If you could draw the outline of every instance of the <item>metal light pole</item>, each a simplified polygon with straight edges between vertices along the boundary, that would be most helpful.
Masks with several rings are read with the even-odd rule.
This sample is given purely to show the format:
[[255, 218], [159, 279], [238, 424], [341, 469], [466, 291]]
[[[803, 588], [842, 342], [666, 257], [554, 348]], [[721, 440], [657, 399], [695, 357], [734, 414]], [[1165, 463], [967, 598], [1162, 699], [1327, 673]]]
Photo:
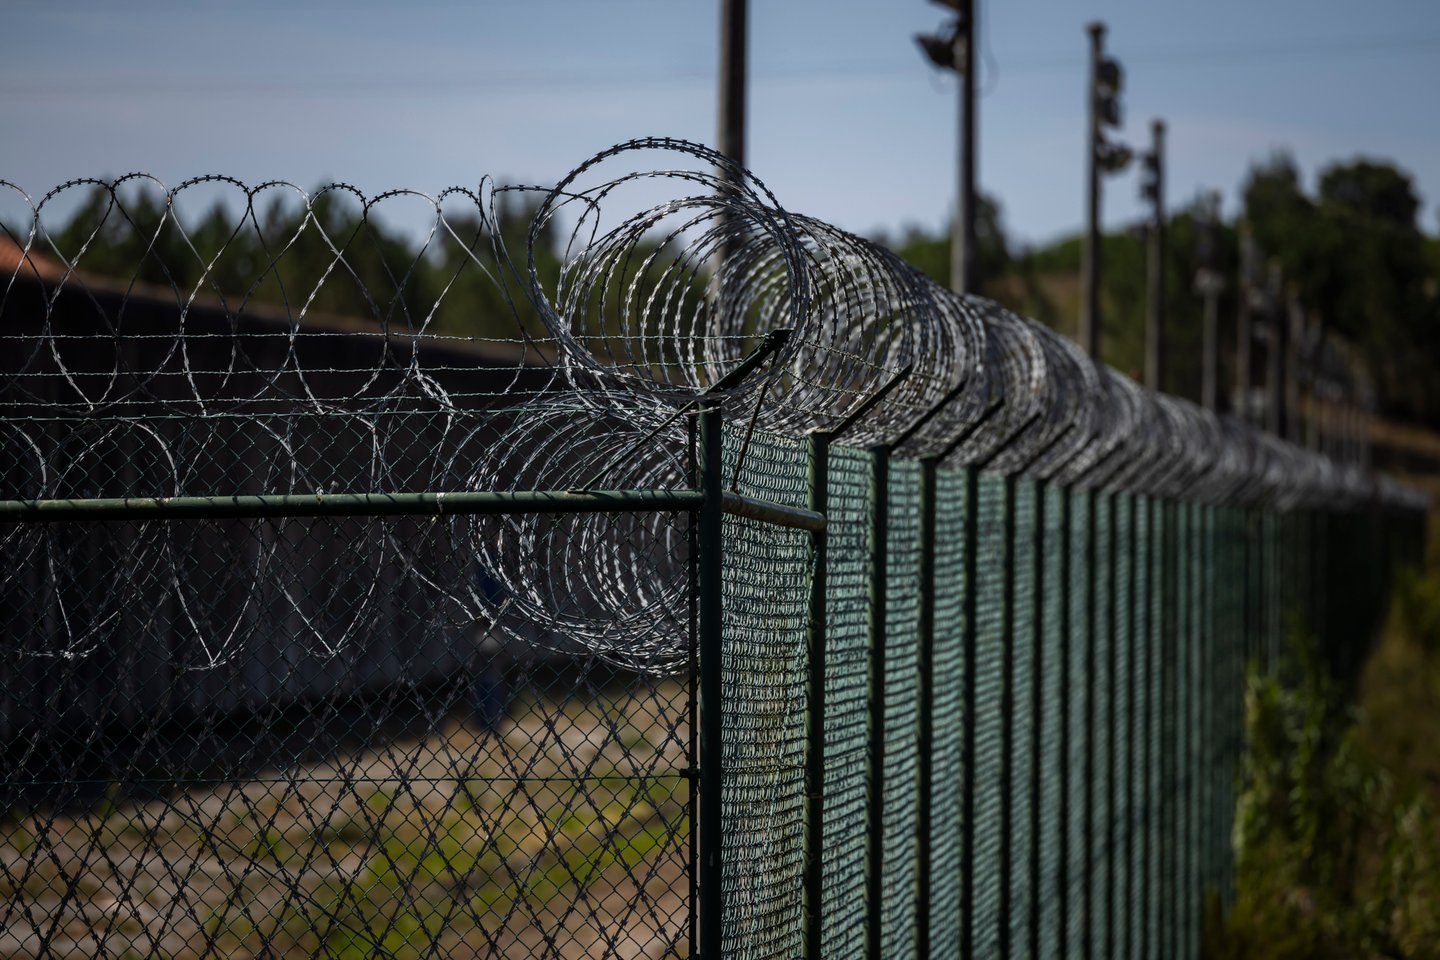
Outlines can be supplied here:
[[1256, 285], [1258, 254], [1251, 227], [1247, 221], [1240, 223], [1240, 251], [1241, 255], [1238, 304], [1234, 409], [1239, 418], [1247, 423], [1253, 420], [1251, 397], [1253, 370], [1253, 343], [1254, 337], [1253, 316], [1257, 298]]
[[745, 127], [746, 123], [747, 39], [747, 0], [720, 0], [720, 30], [717, 150], [742, 167], [746, 161]]
[[956, 72], [960, 85], [958, 124], [959, 154], [956, 207], [952, 228], [950, 277], [952, 290], [958, 293], [978, 293], [978, 253], [975, 226], [975, 172], [976, 82], [974, 63], [975, 10], [974, 0], [930, 0], [955, 12], [955, 17], [945, 34], [919, 34], [915, 38], [923, 53], [938, 68]]
[[1150, 200], [1152, 208], [1148, 237], [1147, 274], [1147, 291], [1148, 295], [1145, 338], [1145, 385], [1156, 392], [1163, 390], [1165, 351], [1164, 309], [1166, 213], [1164, 195], [1164, 143], [1165, 123], [1157, 118], [1152, 123], [1152, 147], [1143, 157], [1145, 175], [1141, 189], [1142, 197]]
[[1285, 384], [1286, 362], [1288, 351], [1288, 318], [1280, 303], [1284, 286], [1283, 274], [1278, 262], [1271, 262], [1265, 295], [1266, 311], [1266, 358], [1267, 376], [1266, 429], [1275, 436], [1284, 438], [1288, 421], [1286, 409], [1287, 392]]
[[1086, 235], [1083, 250], [1082, 295], [1079, 336], [1080, 344], [1089, 356], [1099, 360], [1100, 350], [1099, 284], [1100, 272], [1100, 192], [1102, 174], [1122, 171], [1132, 158], [1129, 147], [1105, 140], [1104, 127], [1119, 127], [1121, 120], [1119, 97], [1123, 80], [1121, 69], [1117, 61], [1104, 55], [1103, 45], [1106, 28], [1103, 23], [1095, 22], [1087, 27], [1090, 37], [1090, 70], [1088, 84], [1087, 191]]
[[1220, 199], [1219, 193], [1211, 191], [1206, 197], [1203, 218], [1198, 236], [1200, 266], [1195, 277], [1196, 288], [1203, 300], [1202, 341], [1202, 407], [1212, 412], [1218, 412], [1218, 385], [1219, 375], [1218, 352], [1218, 298], [1224, 287], [1224, 281], [1216, 268]]

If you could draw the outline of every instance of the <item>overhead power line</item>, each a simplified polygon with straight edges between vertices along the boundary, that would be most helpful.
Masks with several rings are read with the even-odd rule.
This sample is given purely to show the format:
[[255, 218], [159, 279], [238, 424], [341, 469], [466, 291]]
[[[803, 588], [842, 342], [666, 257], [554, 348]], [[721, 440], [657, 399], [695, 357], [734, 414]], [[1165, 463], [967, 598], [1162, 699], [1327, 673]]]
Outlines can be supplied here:
[[[252, 77], [200, 77], [184, 74], [136, 77], [96, 76], [10, 76], [0, 87], [0, 100], [36, 100], [81, 97], [105, 98], [155, 96], [190, 98], [279, 94], [335, 97], [434, 96], [472, 97], [496, 89], [534, 89], [652, 87], [658, 83], [708, 85], [714, 81], [713, 65], [641, 70], [631, 69], [558, 72], [470, 71], [445, 74], [322, 74], [281, 79]], [[1128, 62], [1152, 69], [1195, 68], [1217, 64], [1281, 62], [1313, 57], [1419, 54], [1440, 49], [1440, 36], [1160, 51], [1127, 57]], [[799, 83], [851, 79], [884, 79], [914, 81], [916, 74], [910, 63], [890, 61], [839, 61], [751, 72], [752, 83]], [[1085, 69], [1083, 59], [1069, 54], [1046, 57], [1006, 59], [1002, 66], [1009, 75]]]

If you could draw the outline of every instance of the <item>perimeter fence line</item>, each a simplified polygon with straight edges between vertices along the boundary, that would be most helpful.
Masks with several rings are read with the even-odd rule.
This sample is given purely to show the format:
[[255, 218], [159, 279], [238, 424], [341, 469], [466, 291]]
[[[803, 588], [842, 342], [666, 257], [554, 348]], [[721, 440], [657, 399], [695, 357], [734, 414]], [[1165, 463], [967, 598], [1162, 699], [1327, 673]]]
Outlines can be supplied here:
[[[2, 808], [0, 949], [12, 956], [231, 956], [1196, 957], [1205, 905], [1229, 903], [1246, 666], [1280, 670], [1288, 640], [1312, 645], [1342, 677], [1360, 662], [1398, 565], [1418, 562], [1424, 502], [1405, 488], [1138, 386], [1043, 327], [982, 299], [952, 295], [879, 246], [783, 208], [761, 182], [705, 147], [657, 138], [603, 151], [553, 188], [499, 187], [376, 196], [206, 177], [170, 189], [143, 178], [68, 183], [35, 203], [9, 187], [0, 334]], [[428, 211], [421, 242], [408, 245], [382, 227], [389, 210]]]

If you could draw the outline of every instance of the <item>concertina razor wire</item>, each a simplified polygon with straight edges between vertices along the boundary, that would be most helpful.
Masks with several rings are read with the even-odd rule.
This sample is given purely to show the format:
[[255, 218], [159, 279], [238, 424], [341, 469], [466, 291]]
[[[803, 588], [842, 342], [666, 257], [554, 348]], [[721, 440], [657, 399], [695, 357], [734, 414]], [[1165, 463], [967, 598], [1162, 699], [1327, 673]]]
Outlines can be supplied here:
[[[367, 198], [343, 184], [308, 193], [292, 185], [202, 177], [169, 189], [149, 177], [70, 181], [35, 201], [7, 182], [9, 208], [6, 301], [16, 308], [35, 279], [47, 283], [36, 328], [0, 331], [7, 499], [264, 494], [686, 488], [692, 471], [683, 413], [708, 402], [755, 429], [791, 436], [832, 429], [878, 392], [893, 387], [843, 438], [850, 445], [901, 445], [897, 453], [1066, 485], [1221, 505], [1268, 505], [1282, 510], [1376, 502], [1413, 507], [1424, 501], [1392, 481], [1302, 449], [1176, 397], [1156, 394], [1089, 358], [1049, 328], [979, 297], [954, 295], [878, 244], [785, 209], [758, 178], [707, 147], [655, 137], [601, 151], [553, 187], [452, 188], [433, 196], [401, 190]], [[347, 576], [360, 583], [385, 568], [426, 594], [436, 623], [488, 622], [562, 653], [584, 649], [624, 666], [663, 674], [682, 666], [689, 640], [682, 616], [687, 546], [660, 515], [639, 513], [560, 521], [545, 515], [449, 517], [422, 550], [382, 530], [344, 548]], [[192, 530], [150, 523], [114, 559], [118, 587], [85, 608], [56, 610], [65, 640], [22, 655], [71, 658], [91, 653], [122, 612], [142, 596], [171, 595], [195, 636], [183, 666], [202, 670], [224, 663], [245, 645], [245, 612], [217, 624], [190, 567], [214, 562]], [[56, 310], [65, 287], [117, 287], [86, 273], [87, 260], [130, 213], [138, 187], [163, 193], [160, 217], [130, 254], [160, 280], [119, 285], [124, 297], [157, 290], [181, 319], [170, 327], [94, 307], [100, 337], [83, 334]], [[401, 206], [424, 209], [425, 235], [406, 272], [390, 271], [397, 295], [367, 290], [354, 266], [376, 211]], [[500, 335], [473, 341], [447, 327], [443, 306], [467, 270], [493, 286]], [[47, 525], [11, 525], [4, 536], [7, 561], [36, 560], [54, 582], [66, 580], [67, 547]], [[227, 558], [226, 589], [243, 593], [268, 577], [294, 577], [276, 539], [248, 556]], [[346, 598], [348, 613], [309, 630], [319, 655], [334, 656], [364, 626], [381, 591]], [[230, 237], [195, 237], [190, 196], [226, 196], [244, 213]], [[77, 191], [94, 191], [104, 207], [90, 236], [57, 238], [50, 216]], [[770, 363], [735, 385], [719, 384], [768, 332], [792, 331]], [[369, 316], [339, 316], [323, 308], [326, 282], [356, 283]], [[310, 287], [284, 288], [286, 259], [317, 239], [320, 265]], [[427, 304], [406, 300], [407, 285], [428, 257], [448, 270]], [[304, 423], [344, 419], [345, 449], [306, 447]], [[502, 236], [503, 205], [513, 200], [535, 209], [523, 247]], [[244, 284], [222, 283], [230, 246], [242, 232], [250, 238]], [[359, 209], [358, 226], [345, 236], [326, 233], [337, 202]], [[304, 211], [287, 234], [269, 234], [281, 196]], [[161, 233], [190, 257], [184, 277], [158, 254]], [[230, 330], [193, 320], [202, 305], [229, 316]], [[238, 443], [266, 451], [262, 459], [234, 457]], [[543, 270], [550, 243], [559, 251], [558, 270]]]

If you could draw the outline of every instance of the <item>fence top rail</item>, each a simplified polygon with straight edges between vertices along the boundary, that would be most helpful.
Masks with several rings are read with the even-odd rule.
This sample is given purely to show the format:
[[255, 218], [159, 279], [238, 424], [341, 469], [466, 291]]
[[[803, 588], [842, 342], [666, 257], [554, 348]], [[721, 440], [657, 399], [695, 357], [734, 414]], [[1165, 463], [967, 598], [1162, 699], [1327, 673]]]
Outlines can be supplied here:
[[[0, 500], [0, 525], [120, 520], [126, 521], [363, 516], [419, 516], [442, 517], [449, 515], [696, 512], [704, 505], [703, 491], [686, 489], [662, 490], [623, 490], [474, 491], [409, 493], [331, 493], [217, 496]], [[780, 526], [816, 531], [825, 529], [826, 518], [822, 513], [728, 492], [721, 497], [724, 512]]]

